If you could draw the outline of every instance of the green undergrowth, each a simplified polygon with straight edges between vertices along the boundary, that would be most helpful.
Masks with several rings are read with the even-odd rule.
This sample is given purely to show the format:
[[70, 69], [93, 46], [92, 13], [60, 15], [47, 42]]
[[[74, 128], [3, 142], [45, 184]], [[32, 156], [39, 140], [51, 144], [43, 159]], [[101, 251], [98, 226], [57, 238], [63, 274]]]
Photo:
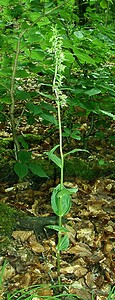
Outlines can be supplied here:
[[16, 230], [16, 222], [17, 218], [21, 217], [24, 214], [21, 211], [17, 210], [12, 207], [9, 206], [5, 203], [0, 203], [0, 253], [9, 246], [10, 242], [11, 242], [11, 238], [12, 232], [15, 228]]
[[[66, 178], [71, 178], [78, 177], [84, 180], [92, 181], [100, 177], [107, 176], [109, 176], [109, 178], [114, 179], [115, 177], [115, 167], [114, 162], [106, 163], [99, 165], [99, 162], [89, 161], [85, 159], [76, 157], [78, 158], [73, 157], [71, 160], [65, 159], [65, 161], [64, 180], [66, 180]], [[9, 150], [6, 150], [6, 154], [5, 152], [6, 157], [3, 159], [1, 159], [0, 166], [0, 181], [3, 182], [12, 183], [12, 184], [18, 181], [18, 178], [16, 174], [13, 169], [14, 161], [14, 160], [13, 156], [9, 162], [8, 159]], [[49, 178], [56, 180], [56, 179], [59, 175], [59, 171], [57, 167], [56, 166], [54, 167], [53, 163], [47, 159], [41, 159], [43, 160], [37, 159], [37, 162], [40, 162], [41, 165], [44, 171], [45, 171]], [[37, 180], [39, 183], [46, 180], [44, 177], [44, 179], [34, 175], [30, 174], [28, 174], [28, 178], [30, 182], [33, 182]]]
[[[59, 288], [59, 286], [57, 285], [44, 284], [40, 284], [38, 285], [31, 286], [27, 289], [22, 289], [13, 291], [12, 293], [8, 292], [3, 293], [3, 298], [0, 300], [5, 300], [3, 299], [10, 300], [15, 300], [13, 299], [22, 300], [37, 300], [39, 296], [41, 298], [39, 299], [54, 300], [73, 300], [75, 299], [84, 300], [86, 299], [85, 294], [85, 290], [83, 287], [82, 291], [84, 295], [83, 297], [80, 297], [75, 294], [70, 293], [70, 295], [67, 291], [67, 290], [69, 287], [70, 286], [61, 284], [62, 290], [62, 292], [60, 293], [58, 292]], [[107, 300], [114, 300], [115, 292], [115, 288], [113, 287], [112, 289], [110, 286], [110, 291], [108, 292], [108, 296], [104, 299]], [[53, 294], [55, 295], [49, 296], [45, 295], [45, 296], [42, 295], [44, 290], [47, 295], [47, 291], [53, 291]], [[90, 291], [91, 300], [94, 300], [96, 295], [97, 294], [92, 291]], [[3, 267], [3, 271], [1, 270], [0, 282], [2, 287], [2, 278], [5, 265]]]
[[0, 234], [5, 235], [6, 237], [6, 235], [10, 236], [12, 232], [13, 228], [14, 230], [15, 220], [16, 216], [18, 212], [13, 208], [12, 208], [9, 206], [3, 203], [0, 203]]

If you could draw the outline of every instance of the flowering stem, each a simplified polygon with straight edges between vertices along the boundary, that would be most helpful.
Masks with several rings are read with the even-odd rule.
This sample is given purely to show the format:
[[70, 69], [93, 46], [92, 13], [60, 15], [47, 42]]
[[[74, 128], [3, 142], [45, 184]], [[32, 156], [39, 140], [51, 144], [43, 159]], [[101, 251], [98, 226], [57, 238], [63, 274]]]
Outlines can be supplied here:
[[[64, 164], [63, 145], [62, 137], [62, 133], [61, 114], [61, 106], [63, 99], [64, 98], [60, 89], [62, 85], [63, 76], [62, 72], [63, 73], [65, 66], [63, 65], [64, 57], [62, 50], [62, 39], [59, 35], [58, 37], [57, 29], [55, 27], [53, 30], [54, 34], [51, 40], [52, 42], [52, 46], [51, 53], [54, 53], [55, 65], [55, 69], [53, 81], [53, 87], [52, 89], [55, 94], [56, 98], [57, 108], [58, 115], [59, 133], [59, 140], [60, 150], [61, 166], [60, 190], [64, 189], [63, 188], [64, 176], [63, 177]], [[57, 254], [57, 267], [58, 279], [59, 289], [61, 292], [61, 287], [60, 268], [60, 251], [61, 253], [60, 247], [62, 235], [62, 233], [59, 229], [58, 233], [58, 237]], [[59, 203], [60, 211], [62, 211], [62, 197], [59, 197]], [[59, 215], [59, 226], [61, 229], [62, 225], [62, 215]]]

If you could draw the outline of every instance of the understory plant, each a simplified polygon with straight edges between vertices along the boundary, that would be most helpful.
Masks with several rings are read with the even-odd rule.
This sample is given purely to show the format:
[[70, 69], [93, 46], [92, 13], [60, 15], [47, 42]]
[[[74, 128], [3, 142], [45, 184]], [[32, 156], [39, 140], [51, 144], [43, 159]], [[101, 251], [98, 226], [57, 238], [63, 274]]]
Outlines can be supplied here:
[[[60, 255], [61, 251], [66, 250], [68, 249], [69, 243], [68, 230], [63, 226], [63, 222], [62, 221], [64, 216], [70, 211], [71, 205], [71, 196], [72, 194], [77, 192], [78, 188], [73, 188], [69, 189], [64, 186], [64, 160], [67, 155], [71, 153], [73, 153], [77, 151], [82, 151], [82, 149], [74, 149], [69, 152], [68, 151], [65, 155], [63, 152], [63, 138], [62, 140], [63, 135], [62, 130], [61, 109], [63, 109], [63, 106], [66, 106], [66, 96], [62, 91], [63, 82], [64, 76], [64, 72], [65, 68], [64, 61], [65, 61], [64, 54], [62, 50], [62, 46], [63, 42], [62, 37], [58, 34], [57, 27], [53, 27], [53, 35], [50, 41], [51, 41], [52, 45], [51, 49], [49, 51], [52, 56], [53, 56], [54, 62], [54, 74], [52, 88], [53, 92], [55, 96], [55, 100], [57, 105], [58, 123], [59, 129], [59, 144], [55, 145], [53, 149], [48, 152], [48, 156], [60, 169], [60, 182], [53, 190], [53, 192], [51, 198], [51, 205], [54, 212], [58, 217], [59, 218], [58, 227], [57, 225], [51, 226], [47, 226], [57, 231], [58, 233], [58, 242], [56, 247], [57, 253], [57, 265], [58, 281], [59, 287], [61, 287], [60, 266]], [[57, 148], [59, 148], [59, 155], [55, 154], [54, 153]]]

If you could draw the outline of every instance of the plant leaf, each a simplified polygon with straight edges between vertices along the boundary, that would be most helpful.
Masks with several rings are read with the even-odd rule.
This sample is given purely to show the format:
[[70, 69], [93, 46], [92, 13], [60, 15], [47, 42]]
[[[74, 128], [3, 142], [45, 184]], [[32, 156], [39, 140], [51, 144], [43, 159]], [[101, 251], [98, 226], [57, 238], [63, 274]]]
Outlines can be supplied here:
[[28, 172], [28, 167], [25, 163], [19, 162], [17, 162], [14, 166], [14, 170], [16, 174], [17, 174], [19, 178], [23, 178], [23, 177], [27, 176]]
[[62, 190], [58, 192], [57, 197], [60, 197], [66, 195], [70, 195], [77, 192], [78, 190], [78, 188], [72, 188], [68, 189], [64, 188]]
[[61, 251], [67, 250], [67, 249], [69, 246], [69, 239], [68, 235], [64, 235], [61, 239], [60, 244], [58, 244], [56, 248]]
[[30, 162], [28, 166], [32, 173], [39, 176], [40, 177], [45, 177], [49, 178], [45, 172], [39, 164], [32, 162]]
[[41, 113], [41, 118], [47, 121], [56, 125], [57, 125], [57, 121], [55, 117], [51, 114], [48, 112], [44, 112], [46, 113]]
[[70, 194], [65, 194], [61, 196], [58, 197], [58, 194], [61, 190], [61, 186], [60, 184], [55, 188], [54, 188], [51, 198], [51, 203], [53, 211], [54, 209], [55, 214], [59, 216], [63, 216], [69, 212], [71, 205], [71, 199]]
[[112, 118], [113, 118], [114, 121], [115, 119], [115, 115], [109, 112], [99, 109], [100, 112]]
[[90, 96], [96, 95], [102, 92], [100, 91], [102, 90], [94, 88], [89, 90], [88, 90], [84, 93], [87, 94]]
[[49, 154], [51, 155], [48, 155], [50, 160], [52, 160], [60, 169], [62, 165], [61, 160], [59, 157], [54, 154]]
[[28, 143], [27, 143], [22, 135], [20, 135], [19, 137], [18, 135], [18, 140], [21, 144], [24, 149], [28, 149], [29, 148]]
[[88, 152], [90, 151], [83, 149], [74, 149], [64, 154], [64, 158], [65, 157], [70, 154], [81, 151], [84, 152], [90, 153]]
[[31, 159], [31, 152], [27, 152], [26, 150], [21, 150], [21, 152], [20, 150], [18, 154], [18, 158], [21, 162], [25, 163], [29, 163], [29, 162]]
[[58, 231], [63, 232], [68, 232], [68, 229], [62, 226], [62, 227], [57, 226], [59, 225], [46, 225], [48, 226], [44, 226], [46, 227], [54, 230], [60, 232]]

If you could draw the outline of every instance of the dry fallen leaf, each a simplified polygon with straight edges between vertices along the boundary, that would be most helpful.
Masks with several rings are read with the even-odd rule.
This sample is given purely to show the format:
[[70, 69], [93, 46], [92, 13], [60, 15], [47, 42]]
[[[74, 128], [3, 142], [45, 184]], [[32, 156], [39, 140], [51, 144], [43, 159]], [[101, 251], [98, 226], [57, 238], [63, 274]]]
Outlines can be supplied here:
[[75, 229], [71, 226], [66, 224], [65, 226], [68, 231], [67, 234], [69, 238], [69, 239], [75, 246], [76, 243], [75, 238], [76, 234], [76, 230], [73, 230]]
[[92, 289], [95, 288], [96, 288], [95, 279], [96, 279], [94, 274], [92, 272], [88, 272], [85, 277], [85, 280], [88, 287]]
[[82, 289], [74, 288], [74, 287], [70, 289], [70, 293], [74, 294], [80, 299], [87, 300], [91, 300], [92, 298], [91, 294], [90, 293], [90, 292], [85, 289], [81, 288]]
[[33, 234], [32, 234], [29, 239], [28, 242], [29, 240], [29, 246], [30, 244], [31, 248], [33, 251], [33, 252], [37, 253], [35, 252], [39, 253], [44, 252], [44, 248], [41, 244], [37, 242], [36, 236]]
[[61, 268], [61, 272], [64, 274], [69, 274], [67, 273], [72, 274], [74, 273], [77, 277], [80, 277], [86, 274], [87, 271], [88, 270], [80, 265], [77, 265], [77, 264], [73, 266], [69, 266], [67, 267]]
[[13, 231], [12, 234], [13, 238], [16, 240], [23, 242], [27, 241], [33, 233], [33, 231], [27, 231], [15, 230], [17, 231]]
[[70, 253], [68, 254], [74, 254], [81, 257], [87, 256], [91, 256], [92, 254], [89, 247], [84, 243], [76, 243], [76, 245], [75, 246], [70, 248], [71, 249], [69, 249], [66, 251]]
[[93, 228], [82, 228], [78, 230], [77, 233], [77, 238], [81, 240], [79, 241], [86, 243], [84, 242], [88, 243], [89, 246], [93, 246], [94, 241], [95, 237], [95, 233]]
[[2, 266], [0, 266], [0, 274], [2, 274], [2, 281], [5, 280], [10, 280], [8, 279], [13, 278], [11, 277], [15, 275], [15, 270], [8, 262], [5, 266], [3, 274], [2, 273]]

